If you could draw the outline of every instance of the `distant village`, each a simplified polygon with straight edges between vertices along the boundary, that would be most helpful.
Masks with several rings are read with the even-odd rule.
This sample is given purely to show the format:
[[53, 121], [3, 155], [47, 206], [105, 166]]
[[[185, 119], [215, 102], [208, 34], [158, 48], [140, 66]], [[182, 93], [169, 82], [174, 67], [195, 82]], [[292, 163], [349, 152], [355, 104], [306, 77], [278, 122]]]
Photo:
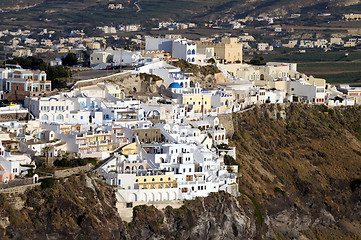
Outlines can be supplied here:
[[[105, 37], [91, 38], [82, 36], [81, 31], [73, 31], [73, 37], [51, 40], [47, 37], [55, 33], [44, 29], [42, 33], [44, 38], [39, 41], [28, 37], [30, 31], [2, 31], [0, 35], [11, 35], [12, 39], [3, 47], [15, 57], [24, 57], [41, 52], [65, 53], [73, 52], [81, 63], [84, 51], [89, 51], [89, 67], [96, 70], [119, 68], [119, 72], [109, 75], [79, 80], [68, 90], [54, 89], [45, 71], [24, 69], [17, 65], [6, 65], [0, 71], [0, 97], [11, 102], [0, 108], [1, 129], [0, 134], [0, 181], [4, 186], [14, 180], [28, 176], [34, 177], [32, 173], [36, 167], [34, 158], [43, 157], [50, 166], [52, 161], [66, 157], [83, 159], [95, 158], [100, 162], [94, 170], [103, 177], [105, 182], [115, 188], [119, 209], [125, 209], [147, 202], [157, 203], [186, 200], [204, 197], [213, 192], [226, 191], [235, 196], [239, 195], [237, 181], [239, 167], [236, 163], [236, 148], [229, 145], [229, 139], [232, 135], [227, 128], [232, 123], [227, 116], [234, 113], [247, 111], [260, 104], [284, 104], [288, 103], [323, 104], [330, 107], [339, 106], [352, 106], [361, 102], [361, 88], [344, 85], [333, 86], [324, 79], [308, 76], [298, 71], [296, 63], [270, 62], [263, 64], [251, 64], [243, 62], [243, 51], [250, 47], [248, 43], [256, 40], [251, 35], [245, 34], [238, 37], [227, 36], [195, 40], [186, 39], [175, 34], [161, 37], [147, 37], [137, 36], [130, 40], [145, 47], [140, 50], [127, 50], [105, 46]], [[329, 48], [335, 45], [356, 46], [361, 40], [356, 38], [344, 39], [335, 37], [330, 39], [291, 41], [284, 47], [314, 48]], [[206, 83], [172, 63], [180, 61], [201, 67], [212, 66], [217, 69], [212, 83]], [[102, 27], [103, 32], [132, 31], [140, 26], [124, 26], [120, 28]], [[161, 23], [158, 28], [194, 27], [190, 24]], [[258, 51], [272, 51], [273, 46], [265, 43], [257, 43]], [[149, 88], [144, 88], [140, 75], [146, 76], [150, 83]], [[62, 65], [62, 57], [51, 60], [51, 66]], [[234, 27], [243, 26], [234, 22]], [[14, 117], [23, 121], [10, 120]], [[39, 180], [37, 174], [34, 183]]]

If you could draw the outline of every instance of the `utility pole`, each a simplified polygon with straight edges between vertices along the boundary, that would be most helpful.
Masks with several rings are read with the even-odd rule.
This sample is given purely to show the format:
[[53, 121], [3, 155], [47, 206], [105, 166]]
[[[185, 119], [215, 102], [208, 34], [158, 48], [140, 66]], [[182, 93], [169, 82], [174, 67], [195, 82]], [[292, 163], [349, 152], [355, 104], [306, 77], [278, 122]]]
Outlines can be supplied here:
[[201, 90], [202, 98], [202, 108], [201, 106], [202, 114], [202, 120], [204, 116], [203, 115], [204, 108], [203, 99], [203, 94]]
[[121, 49], [121, 53], [120, 64], [120, 72], [122, 72], [122, 64], [123, 60], [122, 55], [122, 50], [123, 50], [121, 47], [120, 51]]

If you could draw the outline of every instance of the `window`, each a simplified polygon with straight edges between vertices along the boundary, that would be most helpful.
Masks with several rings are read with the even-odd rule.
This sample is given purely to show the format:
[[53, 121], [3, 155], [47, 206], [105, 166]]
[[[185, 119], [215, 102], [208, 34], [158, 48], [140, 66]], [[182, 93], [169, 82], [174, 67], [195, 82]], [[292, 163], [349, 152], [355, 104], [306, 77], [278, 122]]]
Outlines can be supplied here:
[[171, 181], [171, 178], [169, 176], [168, 181]]
[[138, 182], [138, 179], [136, 179], [136, 182]]
[[163, 181], [163, 178], [160, 178], [160, 181]]
[[145, 182], [148, 180], [144, 179], [144, 183]]
[[156, 181], [154, 180], [156, 179], [152, 178], [152, 182]]

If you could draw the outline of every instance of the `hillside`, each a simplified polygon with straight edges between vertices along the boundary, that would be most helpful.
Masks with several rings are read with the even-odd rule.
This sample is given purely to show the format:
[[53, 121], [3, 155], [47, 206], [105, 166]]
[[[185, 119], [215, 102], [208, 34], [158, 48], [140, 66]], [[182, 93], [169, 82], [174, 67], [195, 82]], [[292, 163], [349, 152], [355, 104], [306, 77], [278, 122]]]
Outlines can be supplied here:
[[286, 236], [297, 237], [304, 235], [314, 240], [315, 236], [325, 239], [339, 235], [348, 238], [356, 235], [361, 236], [360, 214], [361, 194], [361, 107], [355, 107], [328, 109], [324, 106], [312, 106], [297, 104], [291, 104], [290, 106], [264, 105], [246, 113], [234, 115], [234, 122], [235, 132], [232, 143], [237, 147], [238, 155], [238, 160], [242, 167], [241, 171], [243, 176], [240, 180], [241, 192], [261, 201], [263, 215], [267, 215], [263, 223], [269, 222], [275, 231]]
[[30, 8], [35, 6], [45, 1], [46, 0], [20, 0], [12, 1], [4, 0], [0, 0], [0, 12], [5, 11], [12, 11], [26, 8]]
[[[41, 26], [51, 23], [52, 27], [57, 28], [77, 26], [84, 24], [91, 26], [100, 26], [108, 24], [116, 26], [120, 24], [135, 23], [144, 23], [144, 21], [161, 20], [188, 21], [201, 22], [212, 20], [239, 17], [266, 15], [272, 15], [285, 16], [291, 13], [301, 13], [307, 15], [317, 14], [323, 12], [330, 12], [336, 14], [361, 11], [361, 4], [360, 0], [347, 0], [343, 1], [331, 0], [254, 0], [251, 1], [231, 0], [222, 1], [218, 0], [205, 1], [203, 0], [143, 0], [136, 3], [140, 8], [139, 12], [134, 0], [130, 1], [116, 1], [113, 3], [123, 3], [124, 9], [118, 10], [108, 10], [109, 1], [103, 0], [77, 0], [73, 1], [67, 0], [62, 1], [58, 0], [15, 0], [10, 2], [6, 0], [0, 0], [0, 7], [6, 8], [8, 12], [4, 13], [0, 16], [1, 21], [10, 25], [17, 25]], [[19, 10], [19, 5], [26, 9]], [[11, 7], [15, 11], [8, 11]], [[26, 6], [34, 6], [29, 8]]]
[[33, 239], [44, 239], [48, 237], [56, 239], [165, 239], [273, 239], [361, 239], [361, 107], [353, 107], [329, 109], [324, 106], [314, 106], [297, 104], [285, 105], [261, 105], [245, 113], [238, 113], [233, 115], [234, 134], [230, 144], [237, 147], [237, 158], [242, 176], [239, 180], [241, 196], [236, 199], [225, 193], [213, 194], [208, 197], [186, 202], [180, 209], [167, 208], [161, 211], [153, 207], [139, 206], [134, 209], [132, 222], [128, 224], [122, 221], [117, 215], [114, 206], [115, 197], [111, 189], [95, 176], [82, 175], [46, 185], [33, 190], [21, 196], [24, 206], [21, 210], [17, 210], [0, 194], [1, 218], [0, 226], [4, 227], [5, 220], [8, 216], [11, 224], [0, 232], [4, 239]]

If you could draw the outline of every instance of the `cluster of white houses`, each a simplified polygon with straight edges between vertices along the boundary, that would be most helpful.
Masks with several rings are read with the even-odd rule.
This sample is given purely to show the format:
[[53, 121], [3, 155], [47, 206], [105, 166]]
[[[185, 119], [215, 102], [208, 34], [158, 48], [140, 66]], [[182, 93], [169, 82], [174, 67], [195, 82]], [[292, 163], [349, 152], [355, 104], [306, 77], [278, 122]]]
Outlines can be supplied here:
[[[3, 79], [3, 89], [9, 92], [13, 91], [15, 98], [21, 93], [25, 99], [24, 104], [33, 119], [26, 124], [12, 123], [3, 126], [8, 137], [12, 133], [17, 137], [7, 139], [7, 148], [20, 150], [23, 154], [18, 156], [9, 154], [0, 146], [0, 181], [12, 180], [16, 174], [25, 174], [31, 164], [31, 157], [38, 156], [58, 157], [67, 152], [82, 158], [93, 157], [105, 160], [98, 170], [107, 183], [116, 187], [118, 201], [122, 203], [167, 201], [189, 199], [206, 196], [210, 193], [223, 190], [233, 194], [238, 194], [236, 181], [237, 165], [229, 165], [231, 158], [236, 158], [235, 148], [229, 147], [225, 128], [220, 121], [220, 115], [236, 112], [255, 104], [270, 103], [304, 102], [313, 104], [342, 105], [352, 105], [359, 102], [361, 89], [344, 86], [337, 88], [327, 84], [325, 80], [301, 74], [297, 71], [297, 65], [290, 63], [269, 63], [257, 66], [242, 63], [242, 47], [230, 37], [217, 44], [194, 44], [185, 40], [147, 39], [149, 51], [164, 49], [170, 51], [178, 58], [182, 58], [189, 62], [196, 62], [200, 50], [207, 58], [216, 56], [224, 60], [216, 65], [221, 72], [215, 74], [215, 83], [206, 89], [190, 74], [164, 61], [151, 61], [133, 70], [132, 74], [150, 74], [161, 78], [155, 82], [162, 97], [155, 97], [142, 101], [127, 96], [118, 84], [107, 82], [95, 83], [90, 86], [77, 87], [71, 91], [51, 94], [51, 83], [46, 80], [46, 74], [42, 72], [33, 72], [20, 69], [9, 71], [9, 76]], [[112, 51], [112, 60], [121, 64], [128, 53]], [[108, 53], [93, 54], [96, 65], [107, 59]], [[17, 112], [25, 109], [16, 107]], [[46, 95], [39, 97], [39, 91]], [[135, 56], [135, 61], [141, 60]]]

